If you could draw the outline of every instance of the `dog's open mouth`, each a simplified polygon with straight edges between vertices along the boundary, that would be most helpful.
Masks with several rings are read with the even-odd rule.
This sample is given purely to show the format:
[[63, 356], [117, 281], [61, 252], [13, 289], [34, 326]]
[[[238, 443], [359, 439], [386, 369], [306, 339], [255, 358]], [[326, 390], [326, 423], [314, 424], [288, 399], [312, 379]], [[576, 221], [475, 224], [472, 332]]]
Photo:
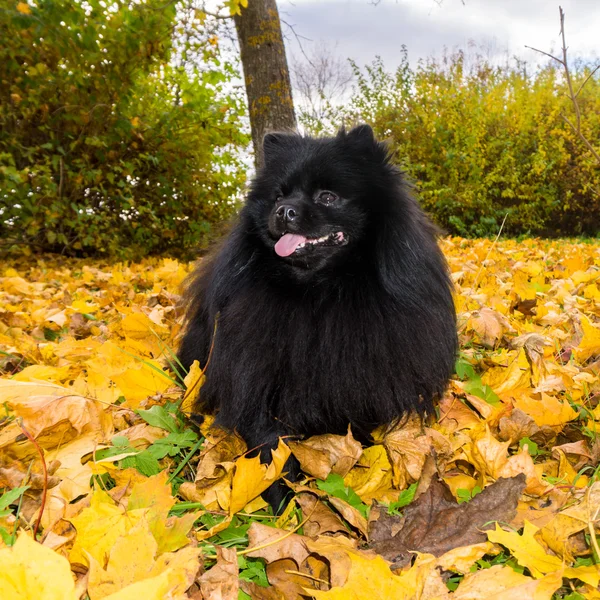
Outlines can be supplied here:
[[319, 238], [308, 238], [299, 234], [285, 233], [277, 242], [274, 247], [276, 254], [282, 257], [287, 257], [297, 253], [308, 252], [313, 251], [316, 247], [331, 246], [341, 246], [347, 244], [347, 238], [343, 232], [338, 231]]

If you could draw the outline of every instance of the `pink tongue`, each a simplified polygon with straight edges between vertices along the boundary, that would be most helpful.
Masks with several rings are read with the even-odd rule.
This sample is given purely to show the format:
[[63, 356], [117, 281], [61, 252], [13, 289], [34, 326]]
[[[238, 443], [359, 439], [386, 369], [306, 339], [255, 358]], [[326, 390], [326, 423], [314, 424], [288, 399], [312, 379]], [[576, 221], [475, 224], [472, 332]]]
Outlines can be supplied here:
[[278, 240], [274, 247], [276, 254], [282, 257], [286, 257], [294, 253], [299, 245], [306, 242], [306, 238], [300, 235], [288, 233], [286, 233]]

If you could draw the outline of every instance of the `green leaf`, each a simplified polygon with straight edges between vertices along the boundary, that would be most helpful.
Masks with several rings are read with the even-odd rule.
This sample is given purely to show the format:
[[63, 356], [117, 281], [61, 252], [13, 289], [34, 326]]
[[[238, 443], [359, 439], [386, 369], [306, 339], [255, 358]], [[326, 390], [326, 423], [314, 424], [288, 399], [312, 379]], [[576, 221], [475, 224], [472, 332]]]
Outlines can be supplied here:
[[533, 457], [537, 456], [540, 453], [538, 445], [528, 437], [523, 437], [519, 442], [519, 447], [522, 448], [526, 446], [530, 455]]
[[368, 508], [352, 488], [345, 486], [343, 478], [339, 475], [331, 473], [325, 481], [317, 480], [317, 487], [321, 490], [326, 492], [332, 496], [342, 499], [361, 512], [366, 518], [368, 514]]
[[139, 472], [149, 477], [157, 474], [163, 470], [160, 465], [157, 459], [155, 458], [146, 450], [132, 457], [134, 460], [134, 466]]
[[138, 410], [136, 411], [142, 419], [151, 425], [163, 429], [172, 433], [177, 433], [179, 429], [177, 422], [169, 412], [162, 406], [156, 405], [147, 410]]
[[4, 510], [8, 508], [11, 504], [15, 503], [17, 499], [21, 497], [22, 495], [30, 486], [24, 486], [20, 487], [14, 488], [3, 493], [0, 497], [0, 510]]
[[393, 514], [398, 512], [402, 508], [408, 505], [413, 501], [416, 491], [417, 487], [417, 483], [412, 483], [407, 489], [402, 491], [397, 501], [390, 504], [388, 508], [388, 514]]

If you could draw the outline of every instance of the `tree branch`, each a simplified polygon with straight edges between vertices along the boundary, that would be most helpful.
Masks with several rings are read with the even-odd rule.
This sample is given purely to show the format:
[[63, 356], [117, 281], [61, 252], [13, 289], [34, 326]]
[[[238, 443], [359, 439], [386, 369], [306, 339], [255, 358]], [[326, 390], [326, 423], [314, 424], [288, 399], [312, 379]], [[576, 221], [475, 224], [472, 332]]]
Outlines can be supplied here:
[[564, 114], [561, 115], [564, 120], [590, 151], [600, 166], [600, 155], [583, 133], [581, 130], [581, 113], [577, 97], [589, 80], [600, 67], [600, 65], [596, 66], [581, 85], [576, 93], [574, 92], [573, 83], [570, 70], [568, 65], [567, 54], [566, 36], [564, 24], [565, 20], [565, 14], [561, 6], [559, 6], [560, 28], [560, 34], [562, 41], [562, 59], [540, 50], [526, 45], [526, 47], [547, 56], [562, 65], [569, 93], [569, 97], [573, 106], [576, 117], [576, 121], [574, 125]]

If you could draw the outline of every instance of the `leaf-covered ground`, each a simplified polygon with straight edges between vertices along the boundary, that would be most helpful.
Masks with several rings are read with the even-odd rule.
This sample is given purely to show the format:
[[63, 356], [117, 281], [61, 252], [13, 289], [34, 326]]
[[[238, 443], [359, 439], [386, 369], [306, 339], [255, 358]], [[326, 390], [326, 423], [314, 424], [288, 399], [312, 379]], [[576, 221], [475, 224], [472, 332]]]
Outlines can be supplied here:
[[[410, 420], [394, 430], [374, 432], [375, 445], [364, 449], [348, 434], [280, 444], [269, 467], [248, 456], [242, 441], [203, 422], [200, 428], [186, 417], [203, 380], [197, 364], [188, 375], [179, 372], [173, 356], [179, 326], [178, 293], [189, 266], [169, 259], [150, 259], [138, 264], [108, 264], [40, 256], [0, 266], [0, 577], [0, 598], [89, 599], [336, 599], [453, 600], [504, 599], [599, 599], [600, 557], [600, 245], [541, 241], [468, 241], [456, 238], [443, 241], [455, 282], [462, 351], [449, 390], [427, 423]], [[272, 516], [259, 494], [280, 475], [290, 451], [299, 459], [308, 477], [295, 485], [296, 497], [281, 517]]]

